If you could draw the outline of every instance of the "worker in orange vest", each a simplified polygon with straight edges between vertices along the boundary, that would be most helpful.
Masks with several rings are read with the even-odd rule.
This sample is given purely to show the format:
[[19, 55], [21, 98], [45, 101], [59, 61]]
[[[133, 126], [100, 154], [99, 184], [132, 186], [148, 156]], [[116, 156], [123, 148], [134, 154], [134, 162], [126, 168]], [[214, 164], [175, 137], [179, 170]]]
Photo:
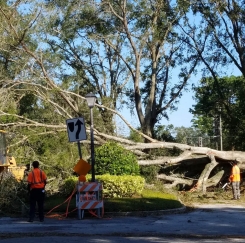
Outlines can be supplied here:
[[238, 164], [238, 161], [234, 160], [236, 161], [233, 161], [232, 166], [233, 164], [231, 174], [229, 178], [229, 180], [232, 184], [233, 198], [233, 200], [237, 200], [240, 199], [240, 169], [237, 164]]
[[45, 192], [45, 188], [47, 181], [47, 177], [45, 173], [41, 170], [39, 168], [39, 162], [37, 161], [33, 161], [32, 166], [33, 166], [33, 170], [28, 174], [28, 180], [27, 178], [28, 186], [28, 190], [30, 194], [30, 205], [29, 218], [28, 222], [33, 222], [35, 216], [36, 202], [38, 205], [39, 218], [40, 222], [44, 222], [44, 206]]

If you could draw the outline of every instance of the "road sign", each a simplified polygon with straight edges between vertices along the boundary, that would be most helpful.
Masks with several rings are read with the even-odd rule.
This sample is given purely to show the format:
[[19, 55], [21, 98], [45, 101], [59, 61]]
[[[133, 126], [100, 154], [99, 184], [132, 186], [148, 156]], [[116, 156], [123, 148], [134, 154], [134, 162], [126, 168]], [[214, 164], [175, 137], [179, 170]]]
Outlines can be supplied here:
[[75, 142], [87, 139], [84, 118], [80, 117], [79, 118], [75, 118], [66, 120], [67, 128], [68, 135], [70, 143], [71, 142]]
[[80, 159], [73, 169], [77, 174], [86, 176], [87, 174], [91, 169], [91, 165], [87, 163], [87, 162], [82, 159]]

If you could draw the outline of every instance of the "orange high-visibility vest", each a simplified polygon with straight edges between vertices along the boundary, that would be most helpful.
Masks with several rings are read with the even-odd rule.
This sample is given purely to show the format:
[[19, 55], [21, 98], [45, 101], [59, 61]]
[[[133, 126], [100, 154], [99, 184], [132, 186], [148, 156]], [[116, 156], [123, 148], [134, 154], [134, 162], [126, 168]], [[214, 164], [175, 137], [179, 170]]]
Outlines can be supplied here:
[[231, 182], [235, 182], [240, 181], [240, 168], [236, 165], [235, 164], [232, 168], [231, 177], [230, 175], [230, 180]]
[[38, 168], [34, 168], [28, 175], [28, 179], [27, 180], [29, 185], [30, 183], [30, 188], [44, 188], [46, 183], [47, 178], [45, 173], [41, 170]]

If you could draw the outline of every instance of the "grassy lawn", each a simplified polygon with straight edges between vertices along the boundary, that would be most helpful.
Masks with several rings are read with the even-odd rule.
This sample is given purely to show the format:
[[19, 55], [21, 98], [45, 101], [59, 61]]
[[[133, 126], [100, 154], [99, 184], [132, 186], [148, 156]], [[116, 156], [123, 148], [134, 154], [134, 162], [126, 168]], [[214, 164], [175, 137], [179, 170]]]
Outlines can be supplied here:
[[[167, 193], [147, 189], [143, 191], [141, 195], [136, 195], [130, 198], [116, 198], [110, 199], [108, 198], [104, 199], [104, 209], [105, 213], [108, 212], [126, 212], [143, 211], [147, 211], [162, 210], [169, 209], [180, 208], [182, 205], [174, 195]], [[45, 206], [45, 211], [48, 212], [51, 210], [54, 212], [64, 213], [68, 211], [71, 212], [76, 208], [76, 198], [72, 196], [71, 200], [67, 200], [67, 198], [63, 197], [54, 196], [46, 197]], [[69, 207], [67, 207], [69, 202]]]

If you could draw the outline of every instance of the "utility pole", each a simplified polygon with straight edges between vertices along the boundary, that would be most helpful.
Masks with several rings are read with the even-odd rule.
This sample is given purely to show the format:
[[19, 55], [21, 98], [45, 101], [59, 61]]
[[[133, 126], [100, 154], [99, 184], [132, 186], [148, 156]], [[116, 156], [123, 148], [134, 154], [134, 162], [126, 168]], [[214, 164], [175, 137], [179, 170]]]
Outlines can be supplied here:
[[219, 108], [219, 113], [220, 111], [219, 118], [219, 123], [220, 137], [220, 150], [223, 151], [223, 147], [222, 134], [222, 123], [221, 112], [221, 108]]
[[202, 137], [198, 137], [198, 145], [199, 147], [203, 147], [203, 141]]

